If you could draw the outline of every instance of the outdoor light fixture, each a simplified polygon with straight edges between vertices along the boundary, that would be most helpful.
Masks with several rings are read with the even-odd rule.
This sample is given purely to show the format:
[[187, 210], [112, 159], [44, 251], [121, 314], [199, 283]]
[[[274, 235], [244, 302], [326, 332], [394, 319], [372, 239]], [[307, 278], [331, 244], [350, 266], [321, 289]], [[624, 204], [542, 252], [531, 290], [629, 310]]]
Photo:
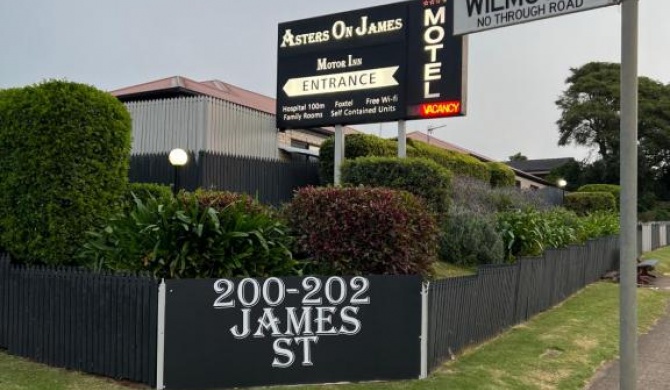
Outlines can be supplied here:
[[174, 176], [173, 191], [173, 195], [176, 196], [179, 190], [180, 184], [180, 172], [183, 167], [188, 163], [188, 155], [186, 151], [180, 148], [176, 148], [171, 151], [168, 158], [170, 163], [174, 168]]
[[557, 186], [561, 189], [562, 199], [562, 200], [561, 204], [564, 205], [565, 203], [565, 188], [567, 185], [567, 181], [564, 179], [559, 179], [557, 182]]
[[171, 151], [169, 155], [169, 160], [171, 164], [172, 165], [176, 167], [181, 167], [187, 164], [188, 160], [188, 154], [183, 149], [177, 148]]

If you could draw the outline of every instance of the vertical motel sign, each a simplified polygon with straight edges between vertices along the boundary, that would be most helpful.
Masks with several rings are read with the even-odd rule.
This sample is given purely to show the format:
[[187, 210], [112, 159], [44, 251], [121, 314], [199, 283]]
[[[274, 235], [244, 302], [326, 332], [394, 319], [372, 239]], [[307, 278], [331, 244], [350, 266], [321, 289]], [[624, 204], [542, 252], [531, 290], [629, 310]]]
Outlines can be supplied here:
[[415, 119], [465, 115], [466, 38], [453, 36], [454, 1], [445, 0], [415, 0], [279, 24], [278, 45], [277, 124], [280, 129], [382, 122]]

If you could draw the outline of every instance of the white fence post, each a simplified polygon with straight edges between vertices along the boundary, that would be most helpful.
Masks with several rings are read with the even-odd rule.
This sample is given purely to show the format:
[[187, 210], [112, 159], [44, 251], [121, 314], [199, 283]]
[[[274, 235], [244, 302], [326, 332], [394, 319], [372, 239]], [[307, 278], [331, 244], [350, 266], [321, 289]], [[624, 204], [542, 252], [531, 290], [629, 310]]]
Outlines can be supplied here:
[[428, 333], [429, 329], [428, 324], [428, 295], [430, 284], [431, 283], [427, 282], [422, 285], [421, 297], [422, 295], [422, 307], [421, 330], [421, 368], [420, 379], [425, 379], [428, 375]]
[[157, 350], [156, 373], [156, 390], [162, 390], [165, 388], [164, 383], [164, 365], [165, 343], [165, 317], [166, 295], [166, 287], [164, 278], [159, 285], [158, 297], [157, 340]]

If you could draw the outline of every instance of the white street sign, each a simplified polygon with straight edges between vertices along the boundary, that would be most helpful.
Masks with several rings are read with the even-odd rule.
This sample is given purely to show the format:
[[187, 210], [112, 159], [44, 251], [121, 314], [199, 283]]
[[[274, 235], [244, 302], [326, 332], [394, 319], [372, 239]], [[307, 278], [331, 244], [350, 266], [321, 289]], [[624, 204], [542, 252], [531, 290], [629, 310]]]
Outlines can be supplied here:
[[400, 67], [397, 66], [391, 67], [366, 70], [300, 78], [289, 79], [286, 83], [283, 88], [288, 97], [293, 97], [330, 94], [344, 92], [382, 88], [396, 86], [400, 83], [393, 77]]
[[611, 5], [619, 4], [621, 0], [453, 0], [455, 9], [454, 16], [454, 35], [460, 35], [533, 21]]

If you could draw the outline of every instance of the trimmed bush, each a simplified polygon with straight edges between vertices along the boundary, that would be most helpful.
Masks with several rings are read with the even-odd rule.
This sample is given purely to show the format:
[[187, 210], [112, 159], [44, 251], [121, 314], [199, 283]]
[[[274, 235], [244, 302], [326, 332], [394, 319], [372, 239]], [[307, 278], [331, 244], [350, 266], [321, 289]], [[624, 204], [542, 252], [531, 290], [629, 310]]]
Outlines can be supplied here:
[[471, 156], [451, 151], [446, 150], [430, 145], [418, 141], [408, 140], [408, 156], [413, 157], [421, 157], [430, 159], [436, 162], [442, 166], [450, 170], [454, 175], [471, 177], [489, 183], [491, 179], [491, 174], [488, 166], [484, 163]]
[[432, 210], [438, 213], [443, 213], [447, 211], [450, 193], [451, 173], [447, 170], [431, 160], [411, 158], [405, 159], [394, 157], [364, 157], [353, 160], [349, 160], [344, 163], [342, 169], [342, 182], [356, 186], [384, 187], [407, 191], [424, 199]]
[[372, 274], [395, 275], [418, 274], [428, 276], [432, 271], [432, 265], [436, 258], [438, 230], [435, 220], [421, 200], [408, 192], [379, 188], [304, 188], [299, 190], [286, 210], [286, 214], [297, 240], [297, 249], [301, 255], [307, 258], [311, 265], [309, 272], [331, 275], [365, 275]]
[[577, 193], [566, 194], [564, 198], [564, 207], [575, 212], [580, 215], [585, 215], [592, 212], [603, 211], [611, 211], [616, 210], [616, 201], [614, 195], [608, 192], [575, 192]]
[[[375, 156], [380, 157], [393, 157], [398, 155], [397, 142], [391, 140], [387, 140], [373, 135], [361, 134], [354, 134], [345, 136], [345, 151], [347, 159], [355, 159], [359, 157]], [[324, 141], [321, 146], [319, 162], [321, 179], [324, 184], [332, 184], [334, 175], [334, 136]]]
[[514, 171], [507, 165], [503, 163], [499, 162], [490, 162], [485, 164], [488, 166], [490, 172], [491, 178], [490, 182], [493, 187], [510, 187], [515, 186], [516, 181], [516, 177]]
[[0, 92], [0, 243], [16, 259], [25, 263], [56, 265], [75, 263], [75, 253], [85, 239], [85, 233], [118, 210], [126, 193], [131, 140], [131, 118], [123, 104], [109, 94], [86, 85], [62, 81], [49, 81], [36, 85]]
[[95, 270], [129, 271], [147, 271], [160, 278], [202, 278], [286, 276], [300, 274], [298, 264], [293, 260], [290, 250], [292, 240], [285, 225], [265, 212], [249, 212], [244, 202], [233, 202], [219, 209], [201, 204], [202, 199], [185, 193], [177, 199], [171, 198], [165, 203], [151, 197], [145, 202], [135, 199], [135, 207], [127, 214], [120, 214], [110, 219], [102, 229], [89, 233], [89, 240], [84, 245], [80, 255]]
[[440, 260], [455, 264], [466, 266], [474, 266], [486, 264], [502, 264], [505, 258], [503, 239], [496, 229], [496, 220], [488, 216], [461, 209], [450, 211], [441, 226], [440, 245], [439, 250]]
[[580, 187], [576, 192], [607, 192], [612, 194], [615, 198], [616, 204], [618, 208], [620, 200], [620, 196], [621, 188], [619, 185], [607, 184], [588, 184]]
[[247, 194], [224, 191], [197, 189], [192, 195], [202, 207], [211, 207], [217, 211], [222, 211], [230, 205], [236, 205], [249, 213], [256, 214], [264, 214], [271, 215], [273, 214], [271, 209], [257, 201]]

